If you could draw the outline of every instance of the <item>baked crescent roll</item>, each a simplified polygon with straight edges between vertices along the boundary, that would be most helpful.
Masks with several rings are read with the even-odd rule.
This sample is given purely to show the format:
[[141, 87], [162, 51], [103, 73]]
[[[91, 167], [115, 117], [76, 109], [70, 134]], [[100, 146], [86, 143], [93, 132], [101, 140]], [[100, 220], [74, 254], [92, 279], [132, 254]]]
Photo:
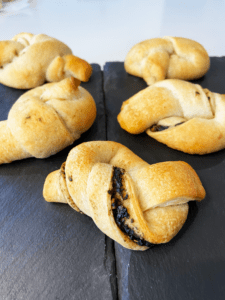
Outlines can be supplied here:
[[80, 81], [72, 77], [63, 80], [57, 83], [49, 83], [31, 90], [23, 94], [14, 104], [9, 112], [7, 121], [0, 121], [0, 164], [5, 163], [9, 163], [15, 160], [31, 157], [41, 158], [45, 158], [58, 152], [74, 142], [81, 134], [89, 129], [95, 120], [96, 114], [96, 106], [94, 100], [88, 91], [79, 86]]
[[71, 150], [66, 161], [60, 169], [49, 174], [45, 181], [43, 195], [46, 201], [67, 203], [76, 210], [90, 216], [101, 231], [126, 248], [136, 250], [145, 250], [153, 244], [165, 243], [169, 241], [176, 235], [183, 225], [187, 217], [188, 211], [188, 201], [196, 200], [200, 202], [205, 196], [205, 191], [198, 176], [191, 166], [184, 162], [179, 161], [173, 162], [166, 162], [150, 165], [144, 161], [127, 148], [119, 143], [108, 141], [95, 141], [81, 144]]
[[225, 95], [211, 92], [207, 89], [204, 89], [199, 85], [176, 79], [167, 79], [169, 80], [160, 81], [136, 94], [122, 104], [121, 111], [117, 118], [120, 125], [123, 129], [133, 134], [138, 134], [146, 131], [148, 135], [172, 148], [191, 154], [205, 154], [217, 151], [225, 148]]
[[84, 60], [73, 55], [71, 49], [66, 45], [56, 39], [43, 34], [34, 35], [30, 33], [20, 33], [12, 38], [11, 40], [5, 41], [0, 41], [0, 83], [14, 88], [23, 89], [30, 89], [41, 85], [45, 82], [56, 82], [66, 78], [72, 76], [82, 81], [88, 81], [92, 73], [92, 67]]
[[191, 80], [200, 78], [207, 72], [210, 66], [210, 60], [208, 54], [202, 45], [192, 40], [179, 37], [171, 37], [167, 36], [162, 38], [157, 38], [146, 40], [137, 44], [131, 48], [126, 57], [125, 62], [125, 69], [129, 74], [143, 78], [149, 86], [150, 85], [161, 80], [168, 78], [174, 79]]

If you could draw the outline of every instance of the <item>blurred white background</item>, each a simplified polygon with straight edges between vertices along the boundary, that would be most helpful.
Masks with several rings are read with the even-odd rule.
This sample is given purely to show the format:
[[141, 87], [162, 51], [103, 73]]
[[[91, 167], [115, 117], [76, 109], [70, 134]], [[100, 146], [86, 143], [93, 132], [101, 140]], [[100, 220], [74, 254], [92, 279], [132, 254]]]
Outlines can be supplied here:
[[167, 35], [185, 37], [190, 38], [197, 41], [203, 45], [211, 56], [221, 56], [225, 55], [225, 0], [191, 0], [187, 1], [171, 0], [72, 0], [14, 0], [14, 1], [2, 3], [2, 9], [0, 9], [0, 40], [5, 40], [10, 39], [16, 34], [21, 32], [44, 33], [54, 37], [66, 43], [72, 50], [74, 54], [86, 60], [90, 63], [98, 63], [103, 67], [104, 63], [108, 61], [123, 61], [130, 48], [135, 44], [143, 40]]

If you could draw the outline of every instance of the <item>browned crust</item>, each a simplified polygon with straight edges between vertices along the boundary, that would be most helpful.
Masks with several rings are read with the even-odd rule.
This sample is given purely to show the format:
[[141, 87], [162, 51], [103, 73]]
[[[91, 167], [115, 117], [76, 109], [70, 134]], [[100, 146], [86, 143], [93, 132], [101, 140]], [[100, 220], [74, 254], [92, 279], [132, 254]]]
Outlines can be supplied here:
[[[224, 119], [225, 109], [225, 96], [208, 91], [207, 89], [203, 90], [200, 86], [180, 80], [173, 79], [169, 79], [157, 83], [141, 91], [123, 103], [121, 110], [117, 118], [122, 128], [132, 134], [138, 134], [146, 131], [148, 135], [172, 148], [191, 154], [206, 154], [220, 150], [225, 147], [225, 123]], [[183, 119], [184, 123], [178, 126], [174, 126], [162, 131], [154, 132], [149, 129], [150, 127], [172, 117], [178, 117]]]
[[[72, 200], [80, 210], [92, 218], [95, 223], [103, 232], [122, 245], [127, 248], [135, 250], [146, 250], [147, 246], [139, 246], [120, 230], [113, 216], [111, 196], [109, 192], [112, 188], [112, 181], [113, 167], [117, 167], [125, 170], [123, 177], [123, 187], [128, 195], [127, 199], [122, 202], [127, 209], [130, 216], [134, 221], [131, 226], [142, 238], [150, 243], [164, 243], [170, 241], [179, 231], [187, 218], [188, 208], [187, 202], [193, 200], [202, 200], [205, 196], [205, 191], [198, 176], [191, 166], [184, 162], [166, 162], [153, 165], [149, 165], [127, 148], [119, 143], [108, 141], [96, 141], [84, 143], [72, 149], [67, 158], [65, 167], [66, 181], [66, 185], [70, 196]], [[46, 179], [44, 190], [47, 184], [50, 192], [51, 186], [48, 180]], [[48, 197], [44, 195], [45, 198], [48, 202]]]
[[135, 76], [142, 77], [148, 85], [150, 85], [160, 80], [163, 80], [167, 78], [173, 78], [187, 80], [197, 79], [203, 76], [208, 70], [210, 66], [210, 60], [207, 52], [202, 45], [197, 42], [190, 39], [178, 37], [168, 37], [156, 38], [143, 41], [133, 46], [126, 56], [124, 65], [127, 72]]
[[67, 45], [56, 39], [43, 34], [34, 35], [27, 33], [21, 33], [12, 38], [10, 41], [0, 41], [0, 82], [8, 86], [21, 89], [30, 89], [42, 85], [46, 80], [50, 82], [60, 81], [61, 80], [73, 76], [82, 81], [88, 81], [92, 72], [92, 68], [90, 64], [84, 60], [73, 55], [71, 50]]
[[49, 83], [31, 90], [23, 94], [14, 104], [10, 110], [7, 121], [1, 121], [8, 130], [0, 138], [0, 149], [1, 163], [5, 163], [31, 156], [38, 158], [45, 158], [58, 152], [74, 142], [83, 133], [91, 127], [96, 117], [96, 107], [95, 102], [90, 93], [83, 88], [79, 86], [80, 81], [72, 77], [56, 83]]

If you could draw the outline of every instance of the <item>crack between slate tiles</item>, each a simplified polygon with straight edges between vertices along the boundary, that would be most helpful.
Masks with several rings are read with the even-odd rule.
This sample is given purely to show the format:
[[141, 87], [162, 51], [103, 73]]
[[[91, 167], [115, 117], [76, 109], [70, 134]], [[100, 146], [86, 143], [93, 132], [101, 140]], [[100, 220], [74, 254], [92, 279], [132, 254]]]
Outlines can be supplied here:
[[[119, 298], [118, 292], [119, 292], [118, 288], [117, 273], [117, 265], [115, 249], [115, 242], [112, 240], [106, 235], [105, 236], [105, 245], [104, 262], [104, 266], [106, 270], [110, 273], [110, 278], [109, 280], [111, 288], [113, 300], [118, 300]], [[108, 140], [108, 131], [107, 120], [106, 99], [105, 91], [104, 86], [104, 68], [103, 66], [103, 71], [101, 72], [102, 76], [102, 86], [103, 100], [105, 119], [105, 129], [106, 131], [105, 136], [107, 142]], [[112, 260], [112, 264], [109, 269], [107, 266], [107, 260], [110, 252], [109, 251], [109, 246], [111, 246]]]
[[[104, 260], [103, 262], [105, 270], [109, 273], [109, 280], [111, 289], [112, 299], [114, 300], [118, 300], [119, 298], [118, 291], [117, 272], [117, 268], [115, 250], [115, 242], [112, 240], [106, 235], [105, 236], [105, 247]], [[108, 258], [109, 260], [109, 266], [108, 263]], [[110, 260], [110, 256], [112, 256], [111, 258]]]

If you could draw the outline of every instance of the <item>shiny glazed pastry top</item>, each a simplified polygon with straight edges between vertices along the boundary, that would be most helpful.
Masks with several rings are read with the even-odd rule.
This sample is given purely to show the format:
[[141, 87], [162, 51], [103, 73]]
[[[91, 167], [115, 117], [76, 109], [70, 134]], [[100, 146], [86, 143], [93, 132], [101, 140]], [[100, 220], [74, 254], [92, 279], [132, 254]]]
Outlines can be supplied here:
[[79, 86], [80, 81], [72, 77], [55, 83], [48, 83], [40, 87], [30, 90], [22, 95], [14, 104], [10, 110], [8, 116], [8, 120], [0, 122], [0, 164], [5, 163], [9, 163], [13, 161], [30, 157], [45, 158], [58, 152], [71, 144], [80, 137], [80, 135], [91, 127], [96, 117], [96, 108], [95, 101], [87, 90]]
[[109, 141], [94, 141], [81, 144], [71, 150], [66, 161], [60, 169], [49, 174], [45, 181], [43, 195], [46, 201], [67, 203], [74, 209], [91, 217], [100, 230], [126, 248], [136, 250], [147, 250], [152, 244], [167, 243], [179, 232], [186, 220], [188, 212], [188, 201], [196, 200], [200, 202], [205, 196], [205, 191], [198, 176], [191, 166], [184, 162], [179, 161], [173, 162], [164, 162], [150, 165], [124, 146], [118, 143]]
[[46, 82], [56, 82], [68, 77], [72, 76], [82, 81], [88, 81], [92, 73], [92, 68], [88, 62], [73, 55], [71, 50], [67, 45], [56, 39], [43, 34], [34, 35], [30, 33], [19, 33], [10, 40], [4, 41], [0, 41], [0, 83], [10, 87], [21, 89], [30, 89], [41, 85]]
[[143, 78], [149, 86], [150, 85], [161, 80], [168, 78], [174, 79], [191, 80], [200, 78], [207, 72], [210, 66], [210, 60], [208, 54], [202, 45], [195, 41], [186, 38], [165, 36], [167, 37], [157, 38], [146, 40], [137, 44], [131, 48], [125, 59], [125, 69], [129, 74]]

